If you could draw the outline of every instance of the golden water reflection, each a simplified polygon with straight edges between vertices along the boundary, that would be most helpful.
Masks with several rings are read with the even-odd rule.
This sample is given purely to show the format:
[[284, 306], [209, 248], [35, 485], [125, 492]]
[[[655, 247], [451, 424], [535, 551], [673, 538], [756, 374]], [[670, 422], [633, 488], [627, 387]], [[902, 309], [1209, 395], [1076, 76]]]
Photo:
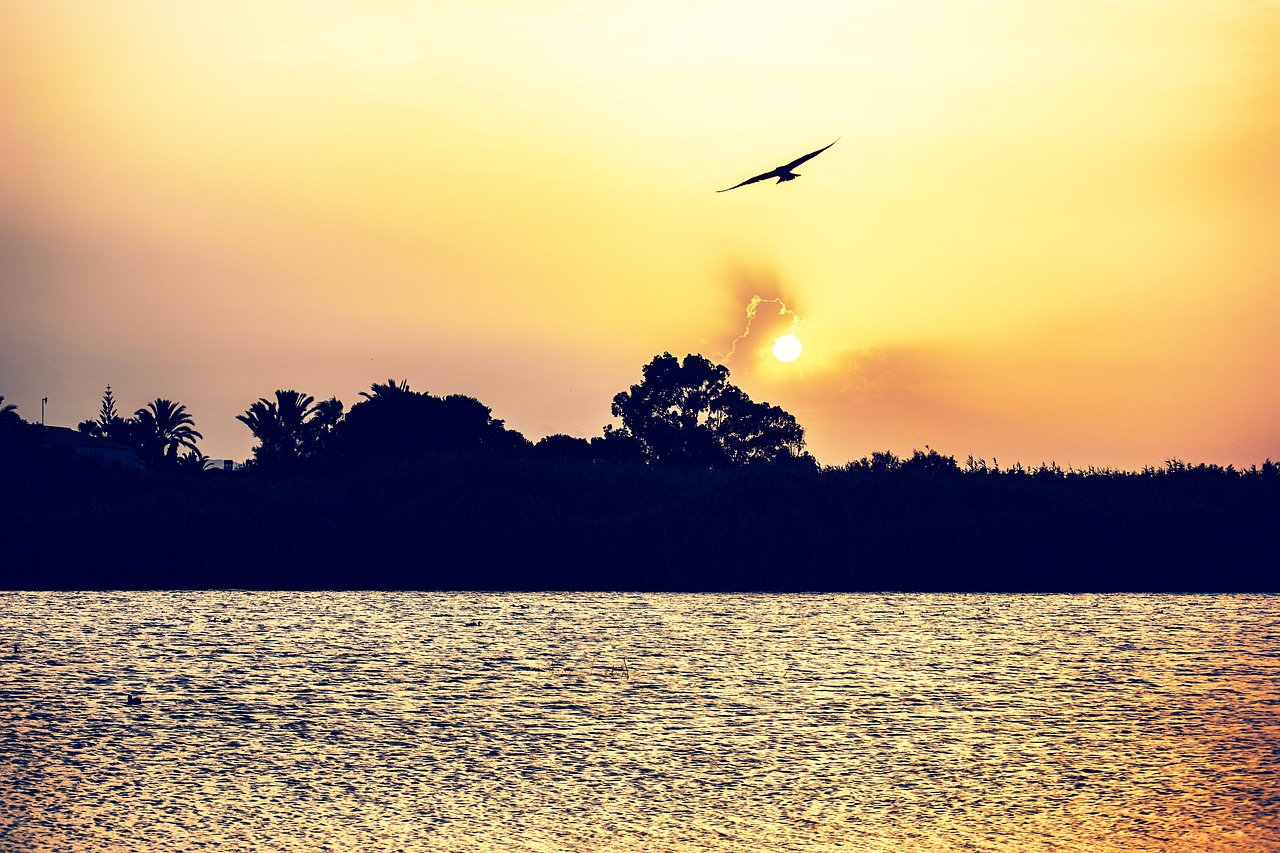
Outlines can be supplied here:
[[0, 814], [0, 851], [200, 850], [609, 851], [1260, 851], [1280, 848], [1280, 598], [1259, 596], [755, 596], [215, 592], [207, 593], [0, 593]]

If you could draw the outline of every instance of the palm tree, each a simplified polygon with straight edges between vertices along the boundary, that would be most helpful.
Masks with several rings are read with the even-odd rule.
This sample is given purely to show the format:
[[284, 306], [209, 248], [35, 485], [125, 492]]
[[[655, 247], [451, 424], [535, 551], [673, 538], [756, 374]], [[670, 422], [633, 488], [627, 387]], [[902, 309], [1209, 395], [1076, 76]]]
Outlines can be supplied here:
[[4, 397], [0, 394], [0, 445], [9, 445], [34, 447], [40, 443], [40, 427], [29, 423], [19, 416], [16, 404], [4, 404]]
[[260, 397], [245, 413], [236, 417], [249, 428], [254, 437], [260, 442], [253, 450], [256, 459], [269, 464], [285, 457], [288, 444], [281, 428], [277, 404]]
[[162, 463], [171, 464], [176, 462], [179, 449], [184, 448], [196, 451], [196, 440], [203, 438], [202, 434], [194, 429], [194, 421], [183, 405], [160, 397], [135, 412], [139, 450], [144, 459], [153, 467]]
[[276, 390], [274, 402], [261, 398], [236, 418], [248, 427], [261, 444], [254, 448], [255, 458], [267, 464], [283, 463], [310, 455], [319, 448], [319, 433], [331, 430], [341, 414], [342, 404], [334, 398], [317, 405], [314, 397], [292, 390]]
[[18, 433], [22, 420], [18, 414], [16, 404], [4, 404], [4, 397], [0, 394], [0, 440], [5, 442]]
[[178, 458], [175, 463], [177, 468], [184, 471], [201, 472], [208, 470], [213, 462], [197, 450], [192, 450]]
[[411, 393], [409, 387], [407, 379], [402, 380], [398, 383], [389, 378], [385, 384], [374, 383], [371, 387], [371, 392], [360, 392], [360, 396], [370, 400], [404, 397]]
[[344, 413], [344, 404], [334, 396], [326, 400], [316, 403], [307, 422], [309, 446], [304, 455], [323, 455], [328, 452]]
[[276, 390], [276, 412], [282, 433], [288, 437], [295, 453], [300, 451], [305, 443], [306, 435], [305, 423], [314, 410], [315, 402], [314, 397], [292, 390]]

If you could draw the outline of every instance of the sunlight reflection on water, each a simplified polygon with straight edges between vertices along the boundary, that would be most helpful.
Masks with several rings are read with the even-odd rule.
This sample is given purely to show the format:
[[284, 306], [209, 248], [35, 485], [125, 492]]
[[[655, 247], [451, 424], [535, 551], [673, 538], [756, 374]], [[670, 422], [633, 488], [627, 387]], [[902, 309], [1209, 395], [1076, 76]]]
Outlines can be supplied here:
[[1053, 851], [1278, 850], [1280, 842], [1280, 598], [1259, 596], [707, 595], [170, 592], [0, 594], [0, 850], [255, 850], [659, 851], [664, 850]]

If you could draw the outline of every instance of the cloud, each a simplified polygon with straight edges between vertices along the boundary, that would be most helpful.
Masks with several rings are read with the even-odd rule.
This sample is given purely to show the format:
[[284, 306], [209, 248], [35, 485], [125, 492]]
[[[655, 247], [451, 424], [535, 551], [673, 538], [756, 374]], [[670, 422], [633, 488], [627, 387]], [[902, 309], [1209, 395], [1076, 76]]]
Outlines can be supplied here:
[[802, 314], [797, 310], [797, 298], [783, 286], [777, 273], [770, 266], [739, 263], [731, 268], [726, 276], [727, 298], [724, 302], [724, 318], [710, 338], [702, 339], [709, 357], [740, 370], [751, 371], [767, 353], [775, 338], [786, 333], [799, 334], [804, 322]]

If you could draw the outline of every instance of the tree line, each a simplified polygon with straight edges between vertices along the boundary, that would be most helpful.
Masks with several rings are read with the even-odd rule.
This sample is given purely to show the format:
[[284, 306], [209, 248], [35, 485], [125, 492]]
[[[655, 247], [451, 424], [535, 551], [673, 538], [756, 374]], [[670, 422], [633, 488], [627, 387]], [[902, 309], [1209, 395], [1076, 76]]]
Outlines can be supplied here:
[[[665, 353], [644, 366], [642, 381], [615, 396], [610, 410], [622, 426], [607, 426], [601, 435], [588, 439], [556, 434], [534, 443], [493, 416], [491, 409], [473, 397], [457, 394], [439, 396], [411, 389], [407, 380], [374, 383], [348, 411], [337, 397], [321, 400], [293, 389], [275, 391], [272, 398], [259, 398], [237, 417], [256, 439], [250, 467], [267, 472], [285, 472], [319, 464], [438, 451], [469, 451], [508, 455], [524, 453], [549, 457], [722, 468], [764, 463], [790, 463], [813, 467], [817, 464], [805, 448], [804, 430], [792, 415], [776, 406], [756, 402], [729, 381], [728, 369], [695, 354], [681, 360]], [[132, 447], [148, 469], [203, 469], [208, 462], [197, 446], [202, 436], [184, 405], [160, 397], [126, 417], [120, 415], [111, 385], [106, 386], [98, 417], [78, 423], [80, 433]], [[16, 419], [13, 405], [3, 417]]]
[[27, 424], [0, 398], [0, 588], [517, 589], [694, 590], [1280, 591], [1280, 465], [1270, 461], [1244, 469], [1170, 461], [1138, 471], [996, 464], [971, 457], [962, 462], [928, 447], [902, 457], [886, 450], [840, 466], [818, 466], [805, 448], [803, 430], [788, 412], [750, 399], [729, 382], [728, 370], [696, 355], [678, 359], [664, 353], [645, 366], [641, 381], [614, 396], [610, 411], [618, 421], [590, 439], [558, 435], [531, 442], [472, 397], [414, 391], [405, 380], [374, 383], [348, 410], [341, 401], [284, 389], [248, 404], [239, 419], [255, 438], [253, 459], [234, 475], [192, 474], [204, 467], [195, 421], [181, 404], [159, 398], [123, 417], [109, 388], [97, 418], [80, 424], [80, 431], [133, 447], [151, 470], [133, 470], [40, 451], [40, 428]]
[[[681, 360], [665, 352], [642, 367], [642, 381], [613, 397], [610, 412], [621, 424], [605, 426], [601, 435], [585, 439], [556, 433], [533, 442], [492, 415], [492, 410], [474, 397], [458, 394], [439, 396], [411, 389], [407, 380], [375, 382], [349, 410], [336, 396], [321, 400], [297, 390], [276, 390], [271, 398], [260, 398], [236, 417], [254, 436], [253, 458], [241, 469], [271, 473], [297, 472], [321, 466], [446, 451], [607, 463], [626, 463], [713, 470], [769, 464], [816, 470], [820, 467], [806, 449], [804, 429], [791, 414], [776, 406], [756, 402], [729, 381], [729, 369], [693, 353]], [[826, 471], [872, 475], [1018, 477], [1040, 478], [1170, 476], [1270, 478], [1280, 476], [1280, 464], [1269, 459], [1247, 469], [1172, 460], [1134, 472], [1104, 468], [1066, 469], [1053, 462], [1005, 467], [969, 456], [964, 463], [927, 447], [903, 458], [884, 450]], [[131, 447], [148, 470], [204, 470], [209, 463], [197, 444], [203, 438], [185, 405], [161, 397], [122, 417], [111, 386], [107, 384], [97, 416], [77, 424], [80, 433]], [[0, 446], [38, 446], [38, 432], [0, 395]]]

